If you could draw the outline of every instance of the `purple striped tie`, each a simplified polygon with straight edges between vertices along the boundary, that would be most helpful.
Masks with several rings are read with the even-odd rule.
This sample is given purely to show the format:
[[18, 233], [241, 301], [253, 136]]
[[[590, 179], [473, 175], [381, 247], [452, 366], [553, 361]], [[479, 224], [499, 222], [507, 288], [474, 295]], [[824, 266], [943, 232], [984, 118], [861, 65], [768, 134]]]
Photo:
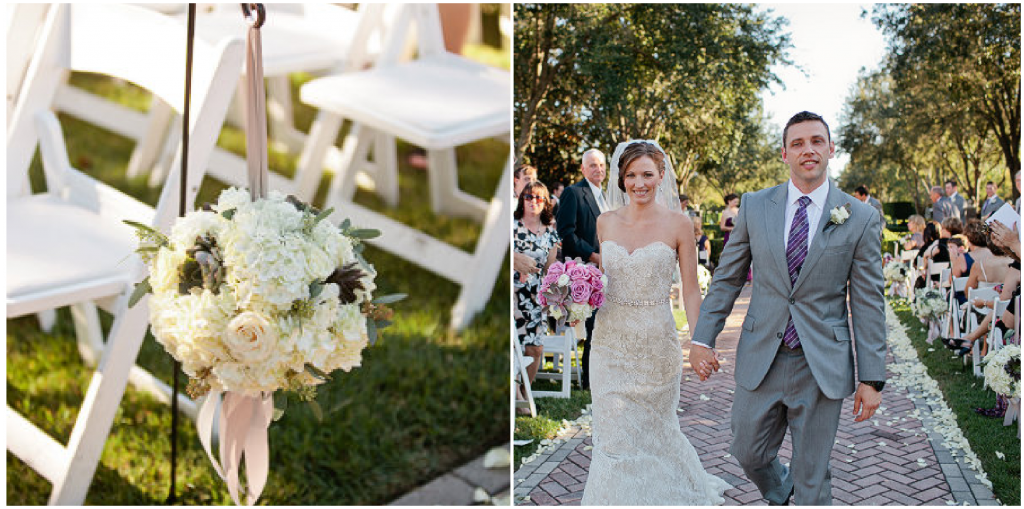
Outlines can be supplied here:
[[[795, 284], [807, 254], [809, 227], [807, 215], [807, 206], [812, 202], [808, 196], [803, 196], [798, 200], [799, 206], [793, 219], [789, 235], [786, 254], [787, 255], [788, 269], [792, 284]], [[790, 317], [783, 338], [784, 343], [789, 347], [794, 349], [800, 346], [800, 341], [791, 316]]]

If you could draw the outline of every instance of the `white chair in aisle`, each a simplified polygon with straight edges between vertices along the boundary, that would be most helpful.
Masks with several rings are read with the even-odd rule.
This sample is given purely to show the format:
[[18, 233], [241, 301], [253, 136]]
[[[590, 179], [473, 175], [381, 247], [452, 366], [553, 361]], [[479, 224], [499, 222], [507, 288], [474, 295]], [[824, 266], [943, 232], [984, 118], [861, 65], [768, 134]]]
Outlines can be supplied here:
[[[401, 10], [373, 69], [314, 79], [301, 88], [301, 99], [319, 110], [302, 153], [296, 175], [298, 196], [311, 200], [325, 165], [325, 154], [338, 135], [343, 118], [353, 122], [342, 146], [342, 157], [335, 170], [326, 204], [347, 212], [355, 223], [389, 233], [370, 242], [463, 286], [452, 312], [452, 327], [463, 329], [488, 300], [509, 243], [508, 226], [511, 220], [510, 157], [492, 200], [486, 201], [459, 190], [455, 150], [457, 146], [510, 133], [510, 74], [445, 52], [436, 4], [408, 4]], [[428, 150], [430, 199], [435, 213], [484, 219], [484, 228], [472, 255], [352, 202], [356, 184], [355, 173], [382, 135], [401, 138]], [[398, 173], [394, 145], [388, 143], [383, 154], [378, 143], [374, 157], [385, 162], [374, 177], [376, 190], [390, 206], [398, 203]], [[396, 62], [409, 27], [415, 22], [420, 58], [409, 62]]]
[[941, 283], [943, 279], [941, 276], [944, 270], [947, 271], [950, 269], [950, 262], [929, 262], [927, 270], [928, 277], [927, 282], [928, 287], [933, 288], [941, 288]]
[[[186, 31], [180, 23], [138, 7], [110, 4], [57, 4], [48, 13], [38, 51], [33, 58], [14, 111], [7, 140], [7, 317], [12, 318], [72, 305], [80, 350], [97, 365], [66, 447], [9, 407], [7, 413], [7, 448], [54, 485], [49, 503], [78, 505], [83, 503], [138, 353], [148, 325], [148, 298], [128, 309], [126, 300], [143, 269], [133, 252], [137, 243], [133, 230], [121, 221], [128, 218], [167, 231], [178, 211], [179, 187], [178, 164], [154, 209], [70, 167], [59, 123], [52, 111], [57, 90], [68, 71], [92, 72], [116, 77], [148, 89], [177, 110], [183, 108]], [[193, 73], [188, 186], [185, 198], [187, 208], [193, 203], [208, 158], [224, 118], [243, 55], [243, 42], [238, 39], [212, 46], [196, 41]], [[22, 185], [37, 145], [42, 156], [47, 192], [33, 195]], [[115, 319], [104, 344], [95, 306], [111, 311]]]
[[515, 408], [528, 408], [531, 416], [535, 418], [537, 414], [534, 396], [526, 367], [530, 365], [534, 360], [532, 357], [524, 356], [521, 345], [515, 336], [515, 331], [513, 326], [512, 334], [513, 352], [513, 360], [514, 374], [512, 388], [514, 398], [516, 394], [517, 384], [522, 386], [526, 399], [524, 400], [516, 400]]
[[[978, 314], [985, 315], [989, 313], [989, 308], [985, 307], [976, 307], [972, 304], [976, 299], [989, 300], [997, 300], [999, 296], [998, 292], [991, 288], [968, 288], [967, 293], [967, 312], [968, 314], [967, 325], [964, 331], [969, 332], [975, 330], [979, 325], [981, 320], [978, 319]], [[983, 341], [979, 340], [974, 342], [971, 349], [974, 375], [979, 377], [983, 376], [981, 365], [981, 346]]]
[[553, 370], [549, 372], [542, 370], [537, 373], [537, 379], [555, 380], [560, 383], [560, 389], [556, 391], [534, 391], [535, 397], [551, 397], [568, 398], [571, 394], [571, 383], [573, 376], [572, 361], [577, 344], [577, 340], [574, 328], [565, 328], [564, 334], [558, 335], [546, 335], [542, 337], [542, 343], [545, 361], [548, 355], [552, 355]]
[[960, 339], [967, 331], [962, 330], [962, 320], [964, 311], [968, 304], [960, 305], [955, 296], [958, 293], [965, 292], [968, 277], [958, 277], [952, 279], [952, 285], [951, 290], [947, 295], [949, 304], [945, 325], [942, 330], [949, 331], [950, 337]]

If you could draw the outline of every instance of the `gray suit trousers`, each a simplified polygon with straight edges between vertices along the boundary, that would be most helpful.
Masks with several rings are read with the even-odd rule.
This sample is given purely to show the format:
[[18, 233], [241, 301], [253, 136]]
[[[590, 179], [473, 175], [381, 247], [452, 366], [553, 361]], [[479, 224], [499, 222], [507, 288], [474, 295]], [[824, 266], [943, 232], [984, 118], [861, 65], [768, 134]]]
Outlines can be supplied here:
[[[802, 349], [794, 350], [781, 346], [763, 382], [753, 391], [736, 385], [732, 413], [732, 432], [734, 437], [731, 452], [766, 499], [777, 504], [784, 503], [792, 489], [796, 505], [832, 505], [829, 463], [842, 408], [843, 399], [830, 399], [822, 393], [811, 372]], [[777, 456], [788, 426], [791, 431], [793, 452], [790, 469], [782, 465]]]

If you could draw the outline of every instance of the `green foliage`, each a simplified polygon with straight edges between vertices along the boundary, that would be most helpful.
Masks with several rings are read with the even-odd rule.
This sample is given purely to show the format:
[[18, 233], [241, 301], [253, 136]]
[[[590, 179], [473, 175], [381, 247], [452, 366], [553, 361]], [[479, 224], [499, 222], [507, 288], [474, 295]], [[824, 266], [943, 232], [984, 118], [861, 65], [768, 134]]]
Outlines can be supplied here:
[[[556, 433], [562, 426], [562, 420], [575, 420], [580, 417], [583, 410], [592, 402], [590, 391], [581, 391], [574, 385], [570, 398], [536, 398], [537, 417], [517, 415], [515, 421], [514, 435], [515, 440], [534, 440], [530, 444], [514, 447], [513, 470], [518, 469], [523, 459], [533, 454], [538, 448], [542, 440], [554, 438]], [[558, 390], [557, 384], [553, 381], [547, 380], [537, 380], [533, 386], [535, 390]]]
[[[773, 143], [763, 128], [758, 92], [777, 80], [770, 66], [789, 63], [785, 52], [790, 45], [782, 20], [738, 4], [516, 4], [515, 116], [516, 156], [538, 167], [541, 181], [577, 181], [579, 158], [587, 148], [600, 148], [609, 155], [618, 142], [634, 138], [658, 139], [673, 161], [679, 181], [685, 189], [696, 175], [715, 175], [719, 172], [745, 172], [762, 177], [767, 162], [761, 149]], [[690, 192], [696, 204], [704, 197]], [[730, 177], [721, 177], [713, 182], [730, 182]]]
[[978, 202], [985, 182], [990, 179], [1001, 185], [1004, 198], [1019, 195], [1011, 176], [1020, 169], [1020, 4], [877, 4], [872, 11], [872, 21], [888, 35], [890, 52], [879, 70], [864, 70], [848, 99], [839, 131], [840, 147], [852, 157], [839, 183], [847, 190], [865, 183], [875, 196], [885, 200], [913, 200], [920, 212], [931, 203], [927, 199], [928, 188], [951, 178], [959, 183], [961, 194]]

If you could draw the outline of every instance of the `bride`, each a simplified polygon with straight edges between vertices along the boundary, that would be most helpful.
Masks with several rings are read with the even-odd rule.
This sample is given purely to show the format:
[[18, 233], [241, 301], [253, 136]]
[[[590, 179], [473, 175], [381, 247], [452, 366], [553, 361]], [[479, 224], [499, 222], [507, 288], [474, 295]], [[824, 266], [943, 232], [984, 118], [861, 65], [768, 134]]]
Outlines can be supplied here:
[[620, 144], [613, 155], [609, 186], [609, 201], [622, 207], [598, 216], [597, 227], [602, 256], [602, 268], [608, 278], [605, 304], [596, 319], [591, 357], [593, 410], [593, 454], [582, 505], [722, 505], [722, 493], [731, 487], [724, 481], [705, 472], [696, 451], [681, 431], [677, 415], [683, 360], [669, 298], [677, 261], [684, 290], [684, 306], [689, 324], [697, 323], [701, 299], [696, 273], [696, 249], [691, 220], [680, 212], [674, 174], [663, 150], [654, 142], [636, 140]]

